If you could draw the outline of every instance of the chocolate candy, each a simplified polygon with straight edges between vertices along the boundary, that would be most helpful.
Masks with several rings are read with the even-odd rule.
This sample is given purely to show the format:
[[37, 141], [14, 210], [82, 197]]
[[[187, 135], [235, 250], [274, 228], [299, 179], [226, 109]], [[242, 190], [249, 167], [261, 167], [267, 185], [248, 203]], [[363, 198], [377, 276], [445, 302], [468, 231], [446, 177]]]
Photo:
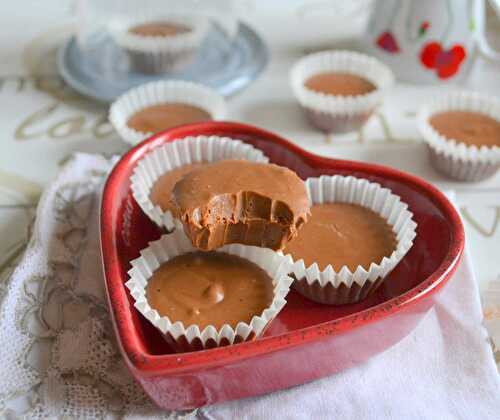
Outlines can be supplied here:
[[474, 112], [473, 111], [449, 111], [438, 113], [432, 116], [429, 121], [432, 127], [447, 139], [466, 144], [468, 146], [475, 146], [479, 148], [483, 146], [489, 147], [500, 146], [500, 122], [485, 114]]
[[256, 264], [237, 256], [218, 252], [194, 252], [175, 257], [160, 266], [154, 273], [147, 286], [147, 297], [151, 307], [157, 310], [161, 316], [168, 316], [172, 322], [182, 321], [185, 328], [191, 325], [198, 325], [201, 330], [210, 325], [218, 329], [227, 324], [235, 328], [240, 321], [249, 324], [254, 316], [260, 316], [265, 309], [271, 305], [273, 297], [273, 289], [272, 280], [268, 274]]
[[298, 230], [305, 222], [309, 213], [309, 202], [304, 182], [291, 170], [276, 165], [234, 160], [226, 160], [211, 164], [187, 174], [174, 186], [172, 202], [176, 216], [182, 221], [186, 233], [195, 247], [204, 250], [212, 250], [230, 243], [239, 243], [276, 249], [281, 249], [297, 234]]

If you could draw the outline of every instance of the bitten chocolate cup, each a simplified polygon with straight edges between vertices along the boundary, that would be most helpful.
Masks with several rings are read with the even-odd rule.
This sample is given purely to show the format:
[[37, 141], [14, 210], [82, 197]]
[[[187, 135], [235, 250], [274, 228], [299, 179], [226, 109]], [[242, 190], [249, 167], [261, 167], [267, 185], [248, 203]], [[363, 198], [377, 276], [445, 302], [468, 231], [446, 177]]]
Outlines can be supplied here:
[[[304, 111], [306, 116], [312, 125], [327, 133], [343, 133], [357, 130], [367, 121], [381, 101], [385, 90], [394, 84], [394, 77], [390, 69], [375, 58], [356, 52], [337, 50], [339, 51], [326, 51], [305, 56], [294, 65], [290, 73], [290, 82], [296, 98]], [[347, 74], [357, 76], [372, 84], [375, 88], [371, 92], [357, 95], [342, 95], [328, 94], [311, 89], [306, 86], [306, 82], [311, 78], [326, 73], [332, 73]]]
[[268, 159], [261, 151], [241, 141], [225, 137], [209, 136], [199, 136], [180, 139], [167, 143], [153, 150], [144, 156], [137, 164], [131, 177], [131, 189], [134, 198], [146, 215], [159, 226], [171, 232], [176, 226], [176, 221], [171, 211], [167, 209], [163, 209], [159, 204], [152, 201], [151, 194], [155, 183], [164, 175], [171, 171], [187, 165], [199, 163], [212, 163], [220, 160], [235, 159], [240, 159], [267, 163]]
[[[369, 296], [380, 286], [386, 277], [409, 251], [416, 235], [416, 224], [412, 218], [412, 214], [398, 196], [392, 194], [390, 190], [368, 180], [336, 175], [338, 176], [322, 176], [318, 178], [310, 178], [305, 181], [311, 205], [331, 203], [350, 203], [369, 209], [384, 219], [391, 228], [396, 240], [396, 244], [392, 253], [378, 261], [373, 261], [367, 268], [359, 265], [352, 272], [346, 264], [336, 271], [330, 264], [321, 270], [317, 262], [306, 265], [303, 259], [294, 258], [291, 254], [286, 255], [291, 264], [291, 274], [294, 279], [293, 288], [306, 297], [314, 301], [325, 304], [338, 305], [355, 303]], [[296, 240], [300, 240], [300, 233]]]
[[[109, 31], [117, 45], [127, 52], [132, 70], [147, 74], [157, 74], [181, 71], [191, 64], [199, 47], [206, 35], [210, 27], [209, 21], [202, 16], [178, 15], [173, 14], [167, 15], [149, 14], [133, 18], [121, 19], [112, 21], [109, 26]], [[137, 33], [134, 28], [150, 24], [163, 23], [186, 29], [168, 36], [162, 35], [147, 35]]]
[[236, 244], [223, 247], [217, 251], [243, 258], [255, 264], [266, 272], [272, 281], [273, 289], [273, 298], [268, 308], [251, 319], [250, 323], [240, 322], [235, 326], [224, 324], [219, 330], [211, 324], [202, 330], [196, 325], [185, 325], [180, 321], [163, 316], [151, 307], [147, 299], [146, 290], [148, 283], [154, 272], [162, 264], [177, 256], [196, 251], [181, 229], [170, 235], [164, 235], [158, 240], [150, 243], [148, 247], [141, 251], [141, 256], [131, 262], [132, 268], [128, 273], [129, 277], [126, 285], [135, 301], [134, 305], [141, 314], [159, 330], [175, 351], [183, 352], [234, 344], [245, 341], [250, 341], [259, 337], [286, 304], [286, 297], [293, 279], [288, 275], [289, 269], [288, 260], [282, 255], [268, 249]]
[[309, 214], [309, 206], [307, 194], [303, 180], [294, 172], [288, 168], [277, 165], [258, 162], [235, 160], [223, 160], [191, 172], [176, 183], [171, 197], [176, 216], [182, 222], [184, 230], [195, 247], [202, 250], [214, 250], [226, 244], [238, 243], [269, 248], [276, 250], [283, 249], [288, 242], [293, 239], [306, 221]]
[[417, 118], [419, 130], [428, 147], [430, 162], [437, 171], [454, 180], [468, 182], [477, 182], [494, 176], [500, 168], [500, 147], [496, 146], [490, 147], [484, 146], [468, 145], [455, 139], [444, 137], [430, 122], [431, 118], [440, 113], [451, 111], [464, 111], [482, 114], [500, 122], [500, 101], [492, 96], [468, 92], [455, 92], [439, 96], [420, 108]]

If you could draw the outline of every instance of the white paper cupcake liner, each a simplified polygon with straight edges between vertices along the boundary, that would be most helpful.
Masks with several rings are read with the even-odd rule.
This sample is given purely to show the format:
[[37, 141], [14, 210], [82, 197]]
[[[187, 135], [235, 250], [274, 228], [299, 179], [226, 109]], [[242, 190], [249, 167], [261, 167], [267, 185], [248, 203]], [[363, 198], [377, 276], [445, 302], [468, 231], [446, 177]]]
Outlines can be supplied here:
[[[375, 58], [356, 52], [336, 50], [317, 53], [306, 56], [299, 60], [293, 67], [290, 74], [290, 82], [295, 96], [313, 125], [326, 132], [340, 132], [351, 131], [360, 127], [368, 118], [381, 101], [385, 90], [394, 84], [394, 77], [390, 69]], [[347, 96], [335, 96], [313, 91], [305, 87], [304, 83], [309, 78], [320, 73], [333, 72], [353, 73], [372, 82], [377, 89], [365, 95]]]
[[169, 103], [182, 103], [198, 107], [210, 114], [213, 120], [224, 119], [227, 109], [225, 99], [215, 91], [205, 86], [189, 82], [173, 80], [167, 81], [158, 81], [145, 84], [132, 89], [119, 97], [110, 107], [109, 120], [124, 141], [130, 144], [134, 145], [154, 134], [151, 132], [144, 133], [131, 128], [127, 124], [130, 117], [137, 112], [147, 107], [160, 104]]
[[171, 170], [187, 164], [202, 162], [212, 162], [230, 159], [243, 159], [251, 161], [268, 163], [269, 159], [258, 149], [241, 141], [225, 137], [209, 136], [199, 136], [180, 139], [165, 144], [151, 151], [140, 160], [134, 169], [131, 179], [131, 189], [134, 198], [144, 212], [159, 226], [171, 230], [175, 228], [175, 219], [170, 211], [163, 211], [159, 205], [154, 205], [150, 198], [151, 191], [156, 181], [163, 175]]
[[249, 324], [240, 321], [235, 328], [225, 323], [219, 330], [211, 325], [202, 330], [196, 325], [183, 325], [181, 321], [172, 320], [165, 316], [160, 316], [156, 310], [150, 307], [146, 297], [146, 287], [154, 271], [163, 263], [179, 255], [196, 251], [182, 230], [178, 230], [170, 235], [164, 235], [158, 240], [150, 243], [148, 247], [141, 251], [141, 256], [131, 262], [132, 268], [128, 273], [129, 277], [126, 285], [135, 301], [134, 305], [144, 317], [150, 321], [164, 336], [176, 351], [188, 351], [230, 344], [251, 340], [261, 335], [269, 324], [286, 304], [285, 298], [294, 279], [288, 276], [289, 268], [288, 259], [281, 254], [268, 249], [236, 244], [222, 247], [216, 252], [223, 252], [244, 258], [254, 263], [266, 271], [272, 280], [274, 296], [271, 305], [258, 316], [254, 316]]
[[441, 95], [420, 108], [418, 115], [418, 125], [424, 140], [429, 147], [431, 163], [442, 173], [454, 179], [462, 181], [478, 181], [494, 175], [500, 167], [500, 147], [470, 146], [452, 139], [447, 139], [432, 127], [429, 121], [433, 114], [449, 111], [468, 111], [482, 113], [500, 121], [500, 101], [492, 96], [468, 92], [455, 92]]
[[[204, 17], [172, 14], [166, 15], [149, 13], [136, 17], [124, 19], [118, 19], [111, 22], [108, 29], [116, 43], [130, 54], [132, 67], [144, 73], [160, 73], [180, 70], [191, 62], [197, 49], [206, 35], [210, 26], [209, 20]], [[144, 23], [163, 21], [185, 25], [189, 27], [192, 31], [172, 36], [141, 36], [128, 31], [133, 27]]]
[[408, 206], [389, 190], [367, 180], [353, 177], [338, 176], [322, 176], [318, 178], [310, 178], [306, 180], [306, 186], [311, 204], [332, 203], [338, 202], [356, 204], [370, 209], [385, 219], [395, 233], [397, 242], [395, 250], [389, 257], [385, 257], [380, 261], [374, 261], [367, 270], [360, 265], [353, 273], [346, 265], [336, 272], [330, 264], [321, 271], [317, 263], [306, 267], [303, 259], [293, 261], [291, 254], [287, 255], [292, 265], [291, 272], [296, 280], [293, 287], [302, 294], [310, 299], [320, 303], [337, 304], [354, 303], [364, 298], [374, 291], [381, 284], [383, 280], [401, 260], [412, 246], [416, 233], [416, 224], [412, 218], [413, 214], [408, 210]]

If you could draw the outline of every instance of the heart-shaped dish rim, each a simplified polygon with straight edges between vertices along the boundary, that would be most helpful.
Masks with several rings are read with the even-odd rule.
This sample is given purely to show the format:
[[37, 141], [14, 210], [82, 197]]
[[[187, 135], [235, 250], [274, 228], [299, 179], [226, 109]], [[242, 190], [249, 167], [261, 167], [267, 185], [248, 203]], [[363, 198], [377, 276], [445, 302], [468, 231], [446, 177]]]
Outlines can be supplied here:
[[[172, 374], [177, 372], [220, 365], [311, 342], [388, 317], [433, 294], [445, 285], [457, 267], [463, 252], [465, 237], [461, 219], [453, 205], [438, 189], [420, 178], [389, 167], [368, 163], [326, 158], [308, 152], [275, 134], [246, 124], [227, 122], [207, 122], [178, 127], [157, 134], [137, 145], [125, 154], [110, 173], [103, 191], [100, 223], [101, 235], [101, 248], [108, 299], [119, 344], [131, 369], [150, 375]], [[378, 305], [341, 318], [274, 336], [264, 337], [255, 341], [195, 352], [154, 355], [147, 353], [141, 344], [132, 317], [132, 311], [136, 310], [129, 302], [125, 285], [127, 268], [122, 271], [115, 243], [115, 220], [120, 203], [116, 202], [114, 193], [126, 186], [130, 188], [129, 175], [136, 164], [147, 152], [167, 142], [192, 135], [217, 135], [243, 139], [249, 136], [274, 142], [284, 146], [316, 168], [327, 167], [345, 171], [361, 170], [374, 173], [389, 180], [394, 179], [410, 184], [428, 197], [445, 215], [451, 229], [450, 245], [442, 262], [433, 273], [411, 290]]]

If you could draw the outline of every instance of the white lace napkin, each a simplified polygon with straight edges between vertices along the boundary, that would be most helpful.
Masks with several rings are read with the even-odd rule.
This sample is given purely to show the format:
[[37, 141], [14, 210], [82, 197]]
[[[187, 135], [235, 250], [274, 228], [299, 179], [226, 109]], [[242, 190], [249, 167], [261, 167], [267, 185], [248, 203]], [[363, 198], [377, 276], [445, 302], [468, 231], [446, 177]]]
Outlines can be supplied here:
[[413, 333], [392, 348], [360, 366], [322, 380], [265, 396], [222, 404], [187, 413], [165, 413], [153, 407], [126, 369], [117, 349], [109, 319], [104, 295], [98, 235], [98, 204], [101, 185], [113, 163], [99, 156], [78, 154], [67, 164], [52, 185], [45, 191], [38, 209], [33, 236], [26, 252], [0, 298], [0, 418], [62, 418], [151, 418], [266, 419], [270, 418], [413, 419], [496, 419], [500, 410], [500, 384], [487, 336], [481, 324], [482, 318], [477, 289], [467, 255], [453, 280], [440, 296], [435, 306]]

